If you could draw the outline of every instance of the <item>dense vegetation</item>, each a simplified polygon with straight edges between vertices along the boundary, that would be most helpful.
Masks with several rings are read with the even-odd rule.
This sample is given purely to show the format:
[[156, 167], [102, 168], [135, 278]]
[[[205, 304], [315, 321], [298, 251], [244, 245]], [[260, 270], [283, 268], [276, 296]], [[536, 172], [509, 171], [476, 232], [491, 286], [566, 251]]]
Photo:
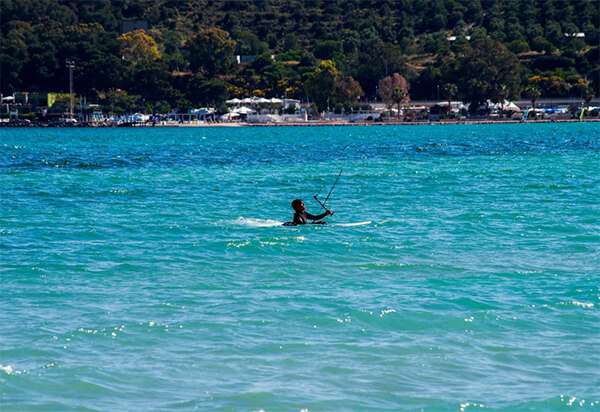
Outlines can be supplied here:
[[[320, 107], [351, 104], [380, 96], [379, 86], [397, 73], [411, 85], [404, 90], [414, 99], [458, 98], [471, 103], [529, 96], [591, 96], [600, 94], [598, 0], [549, 0], [531, 1], [509, 0], [323, 0], [201, 1], [127, 0], [121, 1], [1, 0], [1, 92], [6, 95], [18, 91], [68, 91], [67, 59], [75, 63], [74, 81], [77, 94], [101, 103], [110, 101], [125, 110], [141, 105], [154, 105], [158, 102], [182, 108], [222, 102], [225, 98], [251, 96], [309, 98]], [[122, 21], [147, 20], [148, 30], [122, 33]], [[257, 59], [245, 64], [233, 63], [233, 55], [257, 55]], [[395, 93], [394, 99], [404, 102], [408, 96]]]

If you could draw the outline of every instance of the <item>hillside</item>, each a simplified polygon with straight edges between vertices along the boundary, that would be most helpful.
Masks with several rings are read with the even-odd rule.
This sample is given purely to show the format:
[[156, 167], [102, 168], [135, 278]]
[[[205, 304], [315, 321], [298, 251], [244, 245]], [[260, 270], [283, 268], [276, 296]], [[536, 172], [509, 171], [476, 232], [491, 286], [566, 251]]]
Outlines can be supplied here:
[[[106, 98], [106, 91], [121, 89], [143, 102], [165, 101], [172, 106], [187, 106], [219, 102], [229, 97], [249, 95], [282, 96], [315, 100], [306, 81], [316, 78], [322, 61], [332, 61], [326, 70], [337, 86], [332, 88], [328, 101], [346, 104], [357, 96], [369, 100], [376, 97], [380, 80], [397, 72], [409, 81], [411, 99], [436, 99], [445, 85], [457, 85], [456, 96], [468, 101], [505, 96], [515, 98], [534, 88], [543, 96], [600, 95], [598, 2], [593, 0], [497, 1], [448, 0], [296, 1], [112, 1], [3, 0], [1, 9], [1, 91], [4, 95], [19, 91], [68, 91], [67, 60], [75, 62], [74, 82], [77, 93], [92, 100]], [[233, 64], [233, 55], [259, 56], [249, 64]], [[141, 24], [145, 32], [122, 33], [130, 25]]]

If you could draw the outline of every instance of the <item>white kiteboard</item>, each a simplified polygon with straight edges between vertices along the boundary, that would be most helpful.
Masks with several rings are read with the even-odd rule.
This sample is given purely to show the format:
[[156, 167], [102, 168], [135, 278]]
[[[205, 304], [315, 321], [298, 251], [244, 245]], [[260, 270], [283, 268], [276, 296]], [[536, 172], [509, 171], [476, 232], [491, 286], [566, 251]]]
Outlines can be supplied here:
[[368, 225], [372, 223], [371, 221], [362, 221], [364, 222], [345, 223], [332, 223], [332, 225], [337, 226], [346, 227], [361, 226]]

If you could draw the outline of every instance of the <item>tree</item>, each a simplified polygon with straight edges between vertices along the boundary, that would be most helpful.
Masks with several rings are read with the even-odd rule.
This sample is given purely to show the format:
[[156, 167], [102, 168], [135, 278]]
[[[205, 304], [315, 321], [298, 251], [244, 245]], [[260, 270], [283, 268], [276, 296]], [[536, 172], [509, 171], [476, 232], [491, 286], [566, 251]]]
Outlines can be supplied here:
[[317, 106], [319, 111], [321, 111], [328, 107], [329, 102], [335, 94], [336, 79], [341, 75], [332, 60], [327, 60], [320, 63], [320, 64], [305, 82], [305, 89], [307, 94]]
[[539, 98], [541, 96], [541, 92], [539, 88], [538, 87], [534, 85], [529, 85], [525, 90], [525, 95], [529, 98], [532, 103], [533, 110], [535, 111], [535, 107], [536, 102]]
[[398, 117], [400, 117], [400, 106], [407, 96], [407, 94], [406, 90], [400, 87], [395, 87], [392, 93], [392, 97], [393, 101], [397, 104], [398, 108]]
[[119, 46], [124, 60], [130, 62], [133, 67], [143, 63], [147, 63], [156, 60], [160, 58], [157, 45], [154, 39], [143, 30], [136, 30], [128, 33], [123, 33], [118, 39]]
[[153, 61], [138, 65], [129, 78], [127, 83], [127, 89], [131, 92], [141, 95], [145, 100], [153, 101], [166, 100], [173, 103], [182, 97], [182, 93], [174, 88], [171, 83], [173, 81], [173, 77], [170, 72], [166, 63], [161, 60]]
[[6, 36], [3, 32], [0, 41], [0, 61], [2, 65], [2, 76], [0, 76], [0, 89], [5, 93], [12, 93], [19, 87], [19, 83], [22, 79], [22, 75], [19, 75], [25, 62], [28, 58], [28, 46], [25, 41], [26, 31], [32, 31], [31, 25], [22, 25], [25, 27], [10, 30]]
[[219, 74], [226, 74], [232, 65], [233, 52], [237, 43], [232, 40], [227, 32], [217, 28], [210, 29], [202, 30], [188, 41], [187, 46], [189, 54], [190, 67], [193, 72], [202, 74], [209, 78], [213, 78]]
[[240, 30], [234, 30], [231, 35], [236, 42], [235, 53], [241, 55], [259, 55], [268, 51], [268, 45], [266, 42], [262, 41], [253, 33], [248, 31]]
[[[64, 114], [68, 113], [70, 109], [70, 94], [66, 93], [58, 93], [56, 96], [54, 101], [48, 110], [49, 113], [58, 114], [56, 113]], [[79, 103], [81, 99], [75, 96], [76, 104], [80, 104]]]
[[403, 72], [405, 64], [405, 60], [398, 47], [389, 43], [385, 43], [378, 38], [362, 42], [358, 59], [360, 63], [356, 72], [356, 77], [363, 87], [368, 95], [374, 95], [377, 84], [376, 81], [395, 72]]
[[470, 103], [472, 108], [486, 103], [488, 99], [497, 98], [497, 93], [503, 84], [507, 89], [509, 98], [513, 98], [518, 95], [520, 80], [520, 69], [519, 62], [516, 56], [500, 43], [488, 38], [483, 38], [475, 41], [473, 45], [467, 44], [461, 47], [458, 53], [448, 62], [450, 71], [449, 76], [455, 80], [463, 101]]
[[356, 80], [349, 76], [338, 79], [335, 86], [336, 92], [336, 102], [342, 104], [351, 105], [357, 102], [358, 98], [362, 95], [363, 91], [360, 85]]
[[338, 103], [343, 104], [354, 104], [363, 91], [358, 81], [349, 76], [344, 76], [336, 67], [334, 61], [327, 60], [320, 63], [313, 73], [309, 74], [308, 78], [305, 82], [305, 90], [307, 94], [317, 106], [319, 111], [321, 111], [330, 106]]
[[421, 70], [417, 77], [411, 81], [411, 96], [415, 99], [436, 99], [436, 88], [442, 81], [442, 72], [440, 68], [433, 65], [428, 65], [425, 69]]
[[586, 107], [589, 108], [589, 105], [591, 101], [595, 96], [594, 90], [590, 87], [587, 87], [584, 91], [582, 95], [582, 97], [584, 100]]
[[62, 62], [62, 58], [73, 60], [75, 64], [74, 79], [77, 92], [87, 95], [94, 90], [106, 90], [112, 87], [122, 87], [122, 77], [131, 74], [124, 69], [131, 64], [122, 58], [123, 54], [120, 49], [119, 38], [112, 33], [106, 32], [100, 24], [96, 23], [84, 24], [66, 27], [64, 31], [64, 41], [57, 52]]
[[122, 114], [131, 111], [136, 105], [137, 100], [139, 100], [139, 96], [131, 96], [125, 91], [118, 89], [112, 89], [104, 93], [100, 93], [99, 96], [100, 102], [105, 106], [110, 109], [112, 113]]
[[389, 109], [394, 104], [398, 104], [398, 117], [400, 114], [400, 104], [403, 103], [408, 102], [410, 99], [408, 92], [410, 87], [408, 83], [404, 77], [397, 73], [392, 74], [394, 75], [381, 79], [378, 84], [378, 93], [380, 97]]
[[504, 85], [500, 85], [500, 87], [496, 90], [494, 94], [493, 101], [496, 103], [500, 103], [501, 107], [501, 110], [504, 111], [504, 104], [509, 95], [509, 93], [508, 88]]
[[320, 59], [335, 59], [342, 54], [343, 49], [341, 41], [327, 40], [316, 43], [313, 52], [314, 56]]
[[444, 96], [448, 101], [448, 112], [451, 112], [452, 106], [451, 107], [451, 102], [453, 98], [456, 94], [458, 90], [457, 86], [452, 83], [448, 83], [443, 86], [443, 87], [442, 91]]
[[224, 101], [226, 94], [227, 89], [227, 85], [223, 82], [219, 80], [208, 80], [200, 83], [198, 90], [198, 95], [196, 97], [202, 105], [212, 105], [217, 106]]

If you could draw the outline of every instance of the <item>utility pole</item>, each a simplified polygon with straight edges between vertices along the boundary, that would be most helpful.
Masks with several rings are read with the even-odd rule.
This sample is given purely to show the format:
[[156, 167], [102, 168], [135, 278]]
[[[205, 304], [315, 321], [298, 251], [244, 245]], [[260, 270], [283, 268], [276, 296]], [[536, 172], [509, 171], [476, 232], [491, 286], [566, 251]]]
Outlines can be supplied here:
[[69, 77], [70, 99], [70, 109], [69, 113], [70, 119], [73, 119], [74, 97], [73, 99], [73, 69], [75, 66], [74, 62], [72, 61], [67, 60], [66, 65], [66, 66], [69, 70]]

